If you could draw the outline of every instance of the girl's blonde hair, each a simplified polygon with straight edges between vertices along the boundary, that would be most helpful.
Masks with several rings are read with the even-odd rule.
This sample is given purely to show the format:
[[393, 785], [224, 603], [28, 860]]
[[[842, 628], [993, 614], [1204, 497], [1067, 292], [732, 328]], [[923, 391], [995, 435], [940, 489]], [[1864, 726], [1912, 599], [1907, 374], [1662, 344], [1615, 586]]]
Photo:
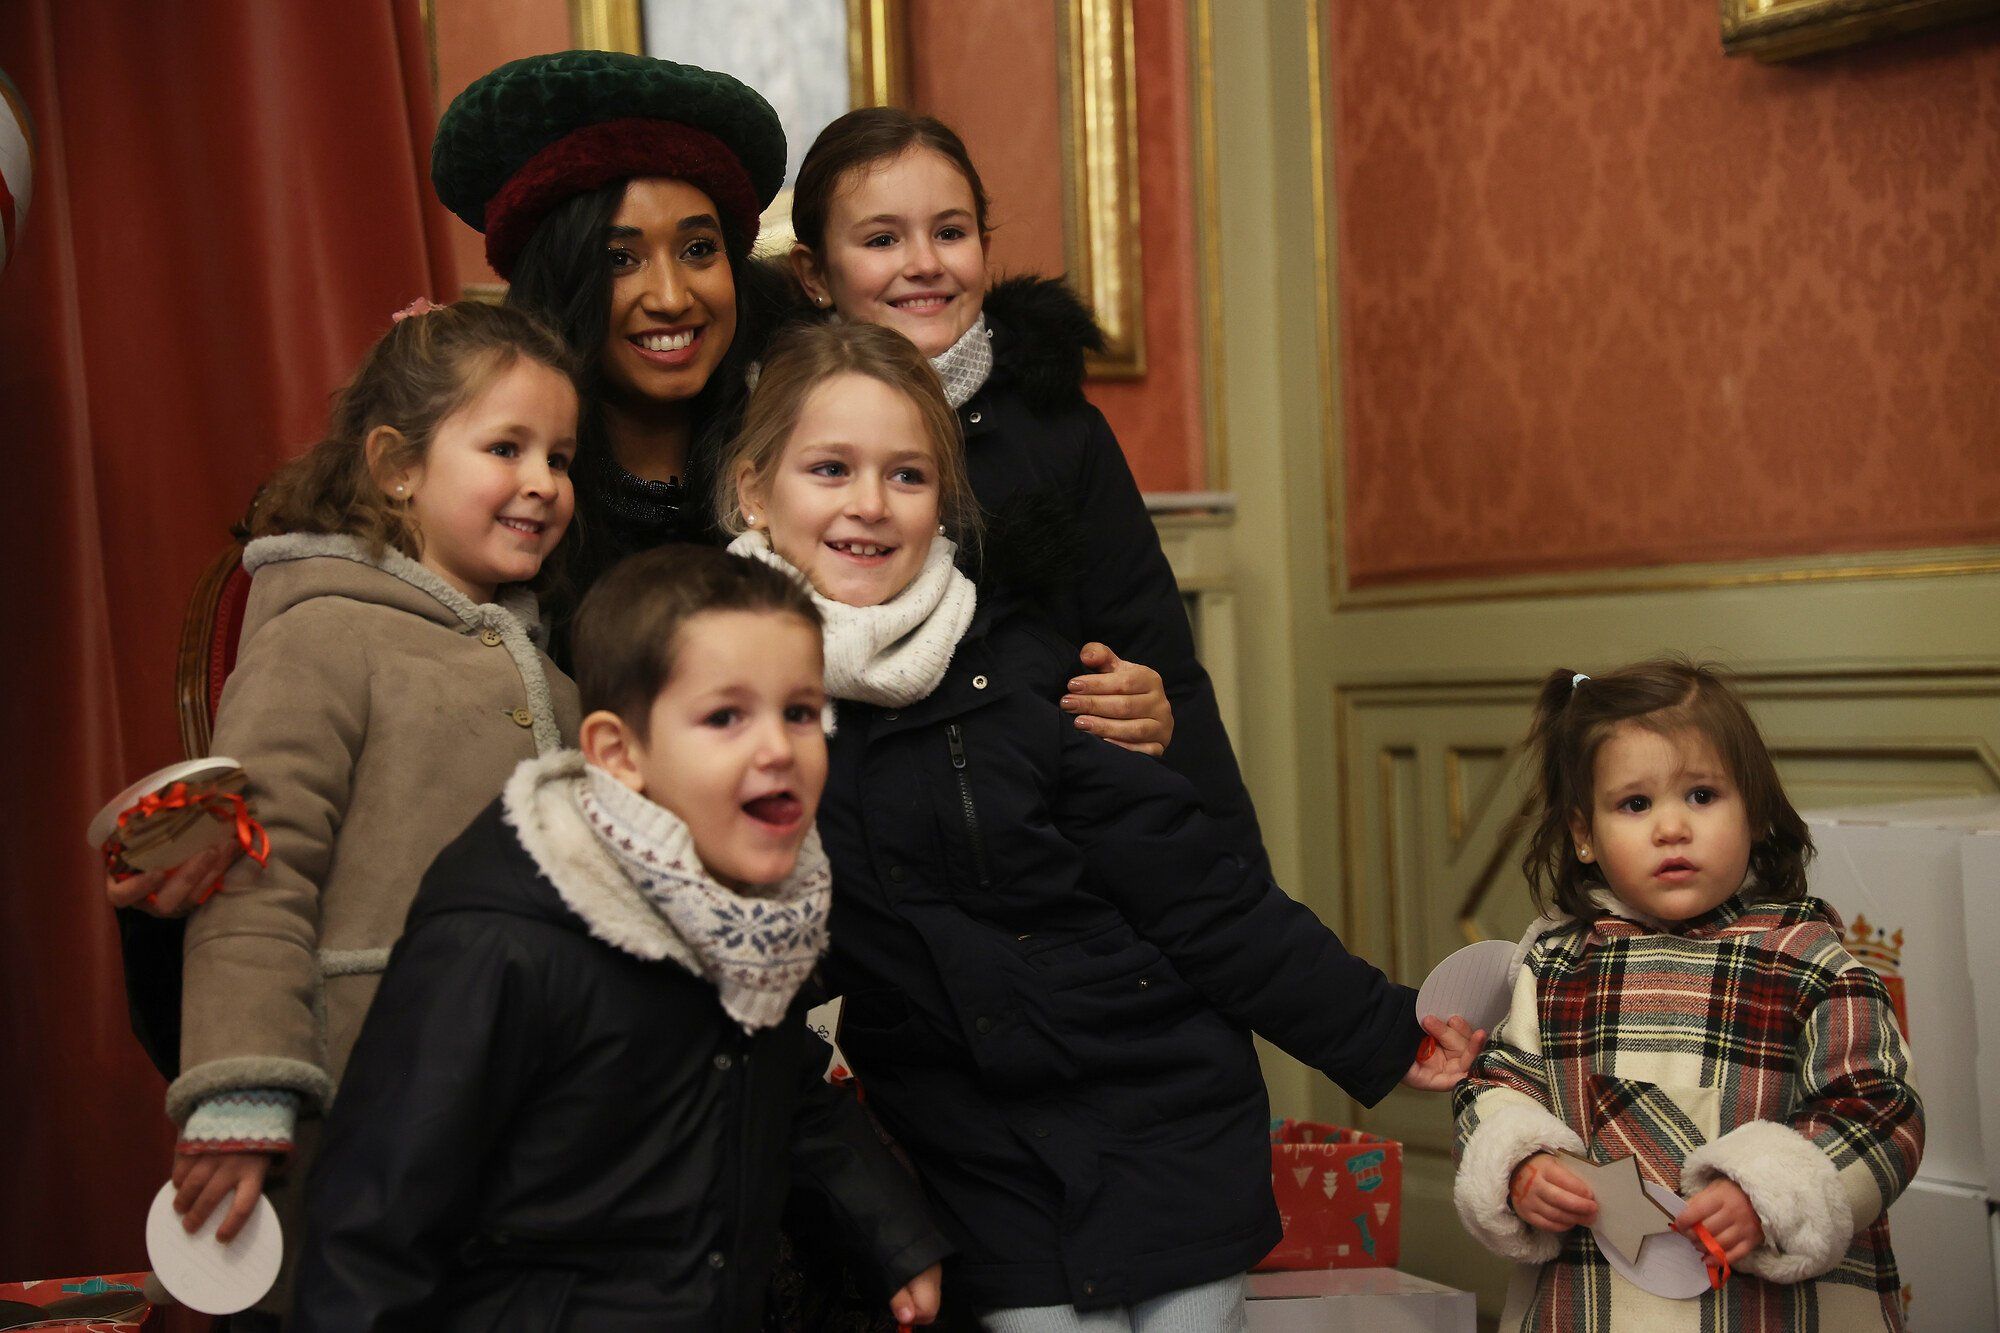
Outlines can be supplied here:
[[[559, 337], [525, 311], [470, 299], [399, 319], [368, 352], [350, 382], [336, 394], [326, 436], [302, 456], [280, 467], [254, 502], [248, 525], [253, 538], [295, 532], [351, 535], [364, 541], [378, 557], [388, 547], [414, 559], [421, 556], [421, 536], [406, 506], [385, 493], [377, 476], [422, 463], [439, 425], [483, 391], [497, 375], [523, 358], [542, 364], [576, 383], [575, 360]], [[372, 432], [386, 425], [397, 436], [371, 468], [364, 444]]]
[[794, 325], [773, 340], [748, 403], [743, 425], [726, 452], [716, 493], [717, 525], [732, 535], [740, 535], [747, 527], [742, 509], [742, 474], [747, 470], [754, 486], [767, 486], [799, 421], [806, 399], [818, 385], [842, 373], [867, 376], [906, 396], [915, 405], [932, 450], [938, 476], [940, 518], [945, 530], [961, 547], [977, 549], [982, 517], [968, 477], [960, 425], [933, 367], [904, 335], [882, 326], [836, 321]]
[[1617, 726], [1627, 722], [1664, 736], [1696, 732], [1713, 746], [1740, 792], [1752, 838], [1750, 866], [1758, 881], [1760, 898], [1790, 901], [1806, 895], [1805, 868], [1814, 851], [1807, 825], [1787, 798], [1768, 750], [1747, 709], [1716, 668], [1680, 657], [1645, 661], [1601, 676], [1585, 677], [1566, 668], [1551, 672], [1541, 688], [1530, 737], [1536, 776], [1536, 808], [1521, 818], [1530, 840], [1521, 864], [1538, 908], [1553, 906], [1581, 920], [1597, 915], [1588, 894], [1603, 883], [1597, 867], [1578, 859], [1569, 823], [1574, 813], [1591, 822], [1596, 752]]

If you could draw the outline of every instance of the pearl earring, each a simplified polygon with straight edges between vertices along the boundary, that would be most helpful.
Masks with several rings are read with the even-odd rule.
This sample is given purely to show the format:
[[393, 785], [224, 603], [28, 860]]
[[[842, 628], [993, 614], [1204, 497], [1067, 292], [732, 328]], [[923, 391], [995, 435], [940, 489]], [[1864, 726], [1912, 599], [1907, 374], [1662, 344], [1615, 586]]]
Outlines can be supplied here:
[[1588, 862], [1591, 858], [1591, 849], [1586, 845], [1578, 847], [1577, 852], [1578, 858], [1583, 861]]
[[404, 494], [406, 489], [404, 485], [399, 484], [395, 488], [395, 493], [399, 495]]
[[745, 518], [747, 526], [754, 528], [758, 526], [760, 521], [757, 515], [746, 513]]
[[939, 535], [943, 535], [945, 533], [946, 529], [944, 524], [940, 523], [938, 526], [937, 531]]

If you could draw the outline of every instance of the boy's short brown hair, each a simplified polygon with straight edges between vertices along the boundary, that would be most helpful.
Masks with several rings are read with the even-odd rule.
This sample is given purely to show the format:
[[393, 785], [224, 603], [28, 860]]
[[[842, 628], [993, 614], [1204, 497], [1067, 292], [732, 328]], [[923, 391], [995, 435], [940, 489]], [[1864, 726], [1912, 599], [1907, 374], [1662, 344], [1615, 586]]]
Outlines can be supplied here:
[[668, 545], [627, 557], [597, 578], [574, 620], [574, 668], [583, 712], [611, 711], [644, 738], [653, 702], [672, 678], [684, 626], [693, 616], [712, 611], [741, 611], [796, 615], [819, 632], [822, 617], [803, 588], [775, 567], [717, 549], [690, 545]]

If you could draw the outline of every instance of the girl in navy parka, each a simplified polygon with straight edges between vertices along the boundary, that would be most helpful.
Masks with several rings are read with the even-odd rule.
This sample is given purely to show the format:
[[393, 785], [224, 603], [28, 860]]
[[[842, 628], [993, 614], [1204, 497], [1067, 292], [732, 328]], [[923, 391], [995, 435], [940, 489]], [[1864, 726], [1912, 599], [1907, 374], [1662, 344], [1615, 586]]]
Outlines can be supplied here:
[[1126, 1306], [1138, 1330], [1156, 1318], [1212, 1329], [1242, 1328], [1242, 1276], [1281, 1232], [1269, 1186], [1268, 1107], [1250, 1033], [1260, 1032], [1370, 1105], [1397, 1084], [1449, 1088], [1478, 1049], [1462, 1022], [1430, 1025], [1442, 1048], [1422, 1062], [1412, 993], [1345, 951], [1336, 937], [1257, 869], [1262, 859], [1204, 816], [1192, 786], [1161, 764], [1076, 731], [1057, 703], [1075, 655], [1020, 608], [984, 602], [954, 563], [955, 541], [976, 527], [955, 417], [928, 362], [900, 333], [866, 324], [795, 328], [772, 348], [723, 479], [722, 523], [742, 533], [732, 547], [802, 576], [824, 616], [828, 691], [841, 703], [819, 826], [836, 875], [829, 981], [846, 996], [842, 1041], [877, 1111], [920, 1168], [941, 1224], [962, 1254], [947, 1283], [994, 1330], [1073, 1328], [1077, 1310]]

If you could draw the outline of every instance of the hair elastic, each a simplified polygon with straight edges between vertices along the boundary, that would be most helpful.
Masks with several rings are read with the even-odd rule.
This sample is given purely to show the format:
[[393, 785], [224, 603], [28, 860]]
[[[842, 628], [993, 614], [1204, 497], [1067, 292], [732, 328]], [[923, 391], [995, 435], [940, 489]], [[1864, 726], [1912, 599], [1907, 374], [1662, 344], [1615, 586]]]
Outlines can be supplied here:
[[1587, 674], [1579, 672], [1572, 676], [1572, 693], [1583, 683], [1591, 679]]

